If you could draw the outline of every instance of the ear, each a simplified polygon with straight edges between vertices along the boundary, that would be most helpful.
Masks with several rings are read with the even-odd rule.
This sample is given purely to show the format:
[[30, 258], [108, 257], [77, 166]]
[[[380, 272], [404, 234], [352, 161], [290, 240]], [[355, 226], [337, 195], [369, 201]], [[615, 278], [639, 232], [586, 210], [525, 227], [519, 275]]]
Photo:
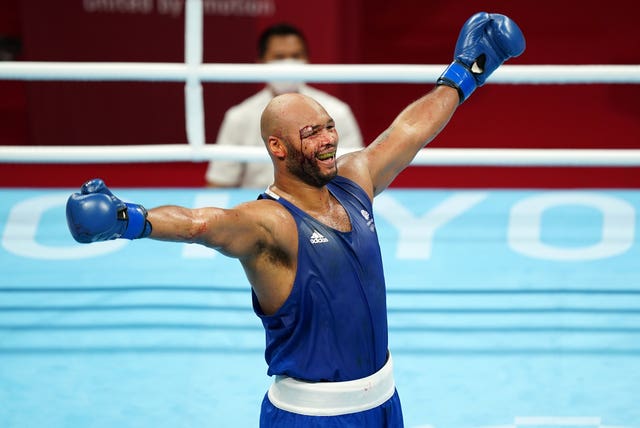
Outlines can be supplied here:
[[287, 150], [286, 146], [281, 139], [275, 136], [269, 136], [267, 143], [267, 147], [270, 153], [275, 157], [279, 159], [284, 159], [287, 154]]

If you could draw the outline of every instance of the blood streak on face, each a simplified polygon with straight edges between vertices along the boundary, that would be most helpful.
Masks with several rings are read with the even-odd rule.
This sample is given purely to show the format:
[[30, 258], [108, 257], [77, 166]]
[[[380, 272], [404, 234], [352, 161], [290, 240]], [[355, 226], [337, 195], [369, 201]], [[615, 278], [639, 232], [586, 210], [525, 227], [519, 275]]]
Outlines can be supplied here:
[[291, 146], [287, 158], [287, 165], [290, 171], [304, 182], [316, 186], [323, 186], [337, 175], [336, 157], [337, 134], [333, 120], [329, 119], [325, 125], [306, 125], [299, 129], [300, 146], [298, 151]]

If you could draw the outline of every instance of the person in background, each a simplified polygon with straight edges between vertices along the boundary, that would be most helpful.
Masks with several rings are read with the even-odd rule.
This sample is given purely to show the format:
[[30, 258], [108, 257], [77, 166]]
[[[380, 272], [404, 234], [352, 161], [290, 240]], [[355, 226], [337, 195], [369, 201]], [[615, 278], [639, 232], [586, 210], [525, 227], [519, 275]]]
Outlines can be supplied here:
[[[262, 146], [259, 118], [265, 107], [274, 96], [292, 92], [306, 95], [318, 101], [334, 119], [340, 134], [341, 147], [351, 149], [363, 147], [361, 132], [350, 108], [346, 103], [327, 93], [299, 82], [270, 82], [260, 91], [239, 104], [232, 107], [226, 112], [215, 144], [222, 145], [245, 146]], [[308, 59], [308, 51], [306, 39], [300, 30], [293, 26], [285, 23], [279, 23], [264, 30], [258, 41], [259, 63], [306, 63]], [[273, 180], [273, 168], [270, 162], [210, 161], [206, 174], [207, 184], [211, 187], [225, 187], [266, 188]]]

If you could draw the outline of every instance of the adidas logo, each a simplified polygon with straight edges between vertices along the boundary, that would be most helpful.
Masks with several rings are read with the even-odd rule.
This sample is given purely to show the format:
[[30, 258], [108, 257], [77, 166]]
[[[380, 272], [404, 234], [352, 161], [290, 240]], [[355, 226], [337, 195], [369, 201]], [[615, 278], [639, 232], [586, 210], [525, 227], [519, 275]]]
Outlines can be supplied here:
[[316, 244], [328, 242], [330, 241], [326, 238], [316, 230], [315, 229], [310, 238], [310, 242], [313, 244]]

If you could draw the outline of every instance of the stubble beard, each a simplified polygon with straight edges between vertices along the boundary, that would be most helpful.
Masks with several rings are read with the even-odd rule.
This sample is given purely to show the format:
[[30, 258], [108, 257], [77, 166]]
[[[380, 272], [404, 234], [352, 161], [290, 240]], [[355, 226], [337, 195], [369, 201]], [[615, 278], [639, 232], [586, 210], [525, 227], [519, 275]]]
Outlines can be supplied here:
[[305, 157], [302, 152], [289, 147], [285, 161], [288, 171], [306, 184], [316, 187], [323, 187], [333, 179], [337, 174], [337, 167], [330, 172], [325, 174], [321, 172], [315, 157]]

